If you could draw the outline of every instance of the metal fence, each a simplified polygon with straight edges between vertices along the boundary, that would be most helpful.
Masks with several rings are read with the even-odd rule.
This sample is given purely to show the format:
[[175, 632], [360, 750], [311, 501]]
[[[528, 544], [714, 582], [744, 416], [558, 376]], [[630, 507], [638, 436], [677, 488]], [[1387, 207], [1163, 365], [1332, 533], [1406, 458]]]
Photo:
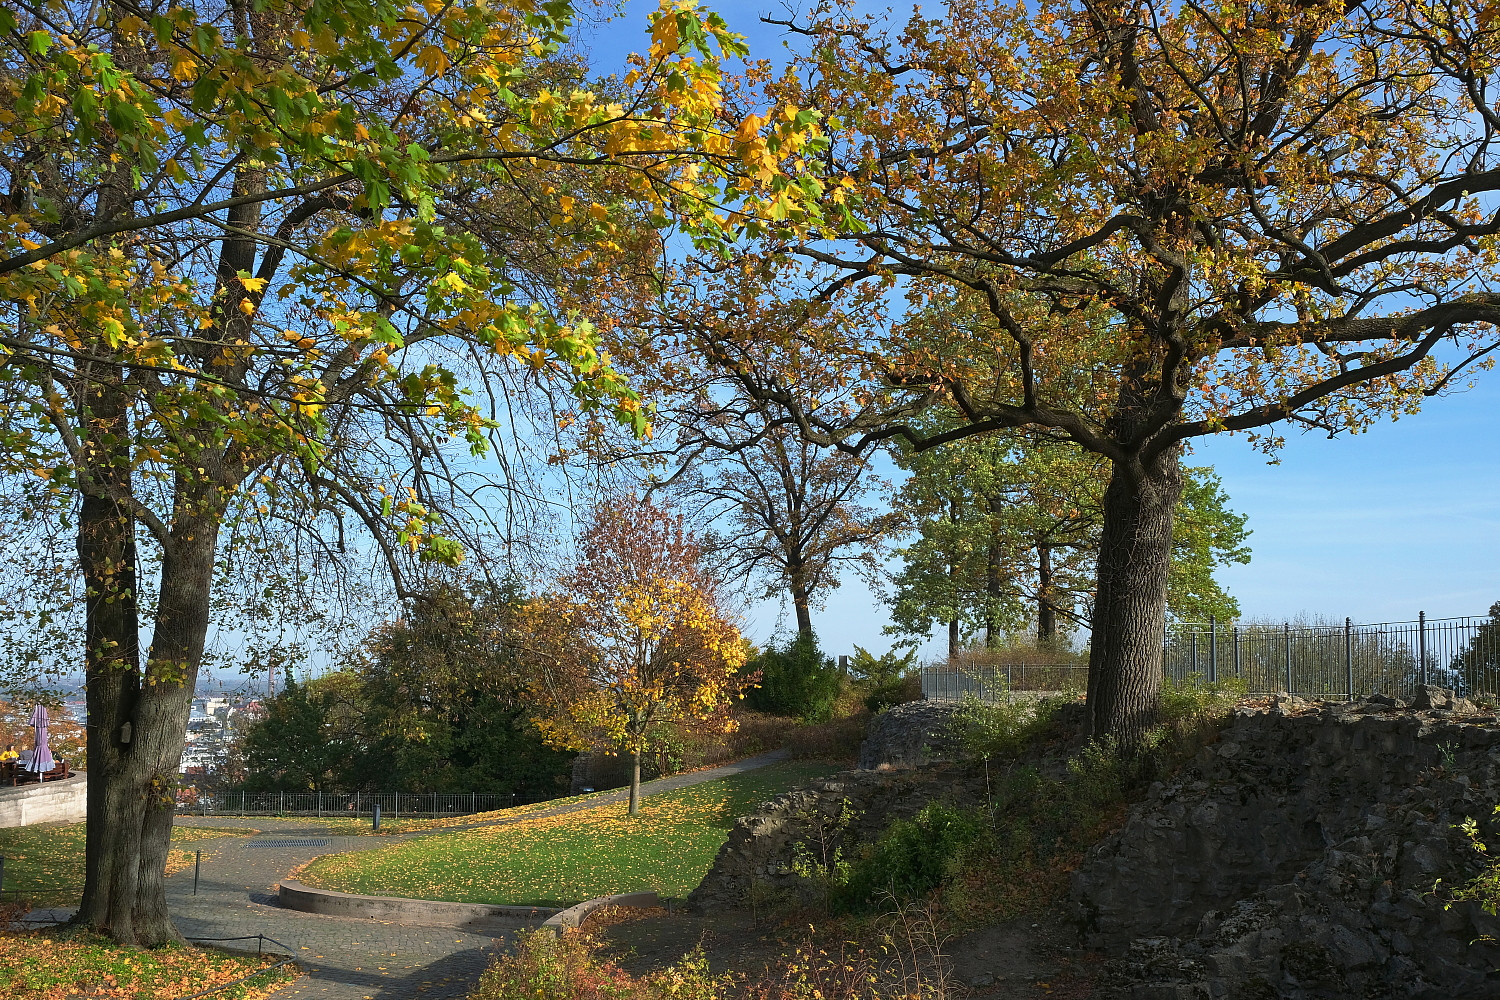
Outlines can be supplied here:
[[939, 701], [959, 701], [968, 695], [983, 700], [992, 700], [1008, 691], [1058, 691], [1075, 689], [1081, 691], [1086, 688], [1088, 667], [1084, 664], [968, 664], [950, 663], [926, 665], [922, 672], [922, 688], [925, 699]]
[[[1347, 698], [1379, 692], [1409, 699], [1418, 683], [1436, 684], [1469, 696], [1500, 700], [1500, 616], [1429, 619], [1423, 612], [1413, 621], [1356, 624], [1347, 618], [1343, 624], [1268, 624], [1172, 623], [1164, 634], [1163, 675], [1179, 682], [1197, 674], [1210, 681], [1240, 679], [1252, 694], [1285, 692], [1308, 697]], [[923, 695], [933, 700], [959, 700], [967, 694], [989, 700], [1005, 690], [1080, 690], [1086, 685], [1087, 667], [1071, 665], [965, 664], [952, 662], [927, 666], [923, 672]]]
[[194, 803], [182, 805], [180, 812], [192, 814], [275, 815], [332, 817], [371, 816], [378, 805], [384, 817], [435, 817], [470, 814], [503, 808], [522, 803], [510, 793], [304, 792], [252, 792], [236, 791], [213, 795], [200, 794]]

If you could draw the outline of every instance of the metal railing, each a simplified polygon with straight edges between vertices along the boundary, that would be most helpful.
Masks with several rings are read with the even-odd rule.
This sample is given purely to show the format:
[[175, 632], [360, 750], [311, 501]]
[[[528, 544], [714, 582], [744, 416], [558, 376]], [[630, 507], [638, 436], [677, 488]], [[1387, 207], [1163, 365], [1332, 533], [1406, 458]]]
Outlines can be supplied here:
[[[1342, 624], [1171, 623], [1164, 633], [1163, 675], [1179, 682], [1196, 675], [1211, 681], [1240, 679], [1252, 694], [1284, 692], [1307, 697], [1352, 698], [1377, 692], [1410, 699], [1418, 684], [1436, 684], [1467, 696], [1500, 700], [1500, 616], [1429, 619], [1424, 612], [1411, 621], [1358, 624], [1347, 618]], [[934, 700], [961, 700], [966, 694], [988, 700], [1007, 690], [1082, 690], [1086, 685], [1088, 667], [1072, 665], [990, 664], [969, 665], [949, 663], [925, 666], [922, 677], [924, 696]]]
[[926, 700], [945, 701], [960, 701], [968, 695], [988, 702], [1007, 692], [1018, 691], [1049, 692], [1086, 689], [1088, 668], [1086, 664], [958, 664], [949, 663], [924, 666], [921, 676], [923, 693]]
[[194, 802], [181, 804], [180, 814], [281, 815], [327, 817], [371, 817], [378, 806], [384, 818], [455, 816], [495, 810], [523, 803], [517, 796], [509, 793], [363, 792], [255, 792], [234, 791], [213, 795], [200, 793]]

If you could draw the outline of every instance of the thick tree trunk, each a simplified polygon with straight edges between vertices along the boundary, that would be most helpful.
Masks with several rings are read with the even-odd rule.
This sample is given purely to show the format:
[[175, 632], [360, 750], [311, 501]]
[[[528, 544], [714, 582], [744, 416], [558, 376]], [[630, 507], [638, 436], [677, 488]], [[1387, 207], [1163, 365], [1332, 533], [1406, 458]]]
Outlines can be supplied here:
[[85, 676], [87, 715], [88, 788], [84, 890], [76, 920], [125, 942], [132, 942], [133, 884], [139, 858], [140, 803], [116, 777], [127, 770], [135, 750], [136, 711], [140, 690], [135, 524], [129, 504], [119, 498], [131, 495], [128, 414], [117, 369], [112, 378], [103, 378], [90, 385], [81, 401], [87, 420], [91, 484], [83, 492], [76, 544], [85, 585]]
[[1153, 463], [1115, 462], [1105, 496], [1092, 633], [1087, 703], [1090, 732], [1095, 739], [1114, 739], [1123, 749], [1135, 748], [1155, 723], [1160, 697], [1167, 583], [1171, 552], [1173, 516], [1182, 485], [1177, 449], [1172, 449]]
[[631, 753], [631, 779], [630, 783], [628, 812], [631, 816], [638, 814], [640, 803], [640, 778], [641, 770], [639, 749], [633, 749]]
[[1044, 645], [1054, 641], [1057, 633], [1056, 610], [1052, 600], [1053, 575], [1050, 545], [1038, 544], [1038, 643]]
[[[166, 907], [164, 875], [175, 808], [175, 788], [190, 706], [207, 632], [219, 513], [211, 491], [180, 483], [171, 539], [163, 560], [159, 604], [144, 680], [133, 696], [128, 743], [118, 727], [111, 738], [101, 738], [98, 762], [90, 745], [88, 851], [85, 895], [78, 919], [122, 943], [152, 945], [182, 941]], [[97, 689], [104, 719], [112, 726], [120, 711], [109, 707], [114, 687], [108, 674], [89, 678], [91, 733]]]
[[948, 655], [950, 659], [957, 657], [960, 646], [960, 623], [956, 618], [948, 623]]

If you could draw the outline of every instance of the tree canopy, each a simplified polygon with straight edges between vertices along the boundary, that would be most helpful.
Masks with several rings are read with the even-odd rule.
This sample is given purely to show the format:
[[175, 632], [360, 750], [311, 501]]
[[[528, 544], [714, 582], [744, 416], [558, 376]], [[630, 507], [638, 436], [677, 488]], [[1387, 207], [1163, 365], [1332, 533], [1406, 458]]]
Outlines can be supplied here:
[[[1287, 425], [1338, 435], [1411, 410], [1489, 363], [1500, 313], [1492, 192], [1500, 188], [1493, 97], [1500, 60], [1500, 28], [1488, 3], [1164, 3], [954, 1], [937, 17], [918, 12], [898, 27], [839, 4], [822, 4], [786, 28], [802, 37], [809, 52], [767, 89], [778, 101], [822, 109], [836, 125], [819, 167], [830, 178], [823, 219], [808, 239], [773, 239], [696, 273], [659, 321], [709, 357], [735, 389], [772, 407], [812, 440], [858, 451], [895, 438], [924, 449], [972, 434], [1023, 426], [1068, 439], [1110, 461], [1092, 628], [1089, 710], [1094, 733], [1134, 743], [1152, 723], [1159, 700], [1161, 643], [1183, 443], [1201, 435], [1245, 431], [1273, 449]], [[936, 406], [960, 415], [961, 424], [929, 433], [919, 417]]]

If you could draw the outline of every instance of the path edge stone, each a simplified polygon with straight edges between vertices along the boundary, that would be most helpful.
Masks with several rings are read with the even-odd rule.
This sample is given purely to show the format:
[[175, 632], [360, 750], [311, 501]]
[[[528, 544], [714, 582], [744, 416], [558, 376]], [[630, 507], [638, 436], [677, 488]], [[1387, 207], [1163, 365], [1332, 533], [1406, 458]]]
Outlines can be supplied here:
[[370, 896], [321, 889], [305, 885], [295, 879], [283, 879], [278, 884], [278, 903], [283, 908], [322, 915], [376, 919], [405, 924], [480, 931], [490, 924], [501, 923], [511, 926], [524, 926], [556, 916], [563, 911], [545, 907], [465, 903], [396, 897]]
[[558, 934], [566, 930], [578, 928], [591, 913], [598, 909], [612, 906], [646, 908], [656, 907], [661, 905], [658, 893], [654, 891], [637, 891], [594, 898], [557, 912], [543, 922], [542, 929]]

